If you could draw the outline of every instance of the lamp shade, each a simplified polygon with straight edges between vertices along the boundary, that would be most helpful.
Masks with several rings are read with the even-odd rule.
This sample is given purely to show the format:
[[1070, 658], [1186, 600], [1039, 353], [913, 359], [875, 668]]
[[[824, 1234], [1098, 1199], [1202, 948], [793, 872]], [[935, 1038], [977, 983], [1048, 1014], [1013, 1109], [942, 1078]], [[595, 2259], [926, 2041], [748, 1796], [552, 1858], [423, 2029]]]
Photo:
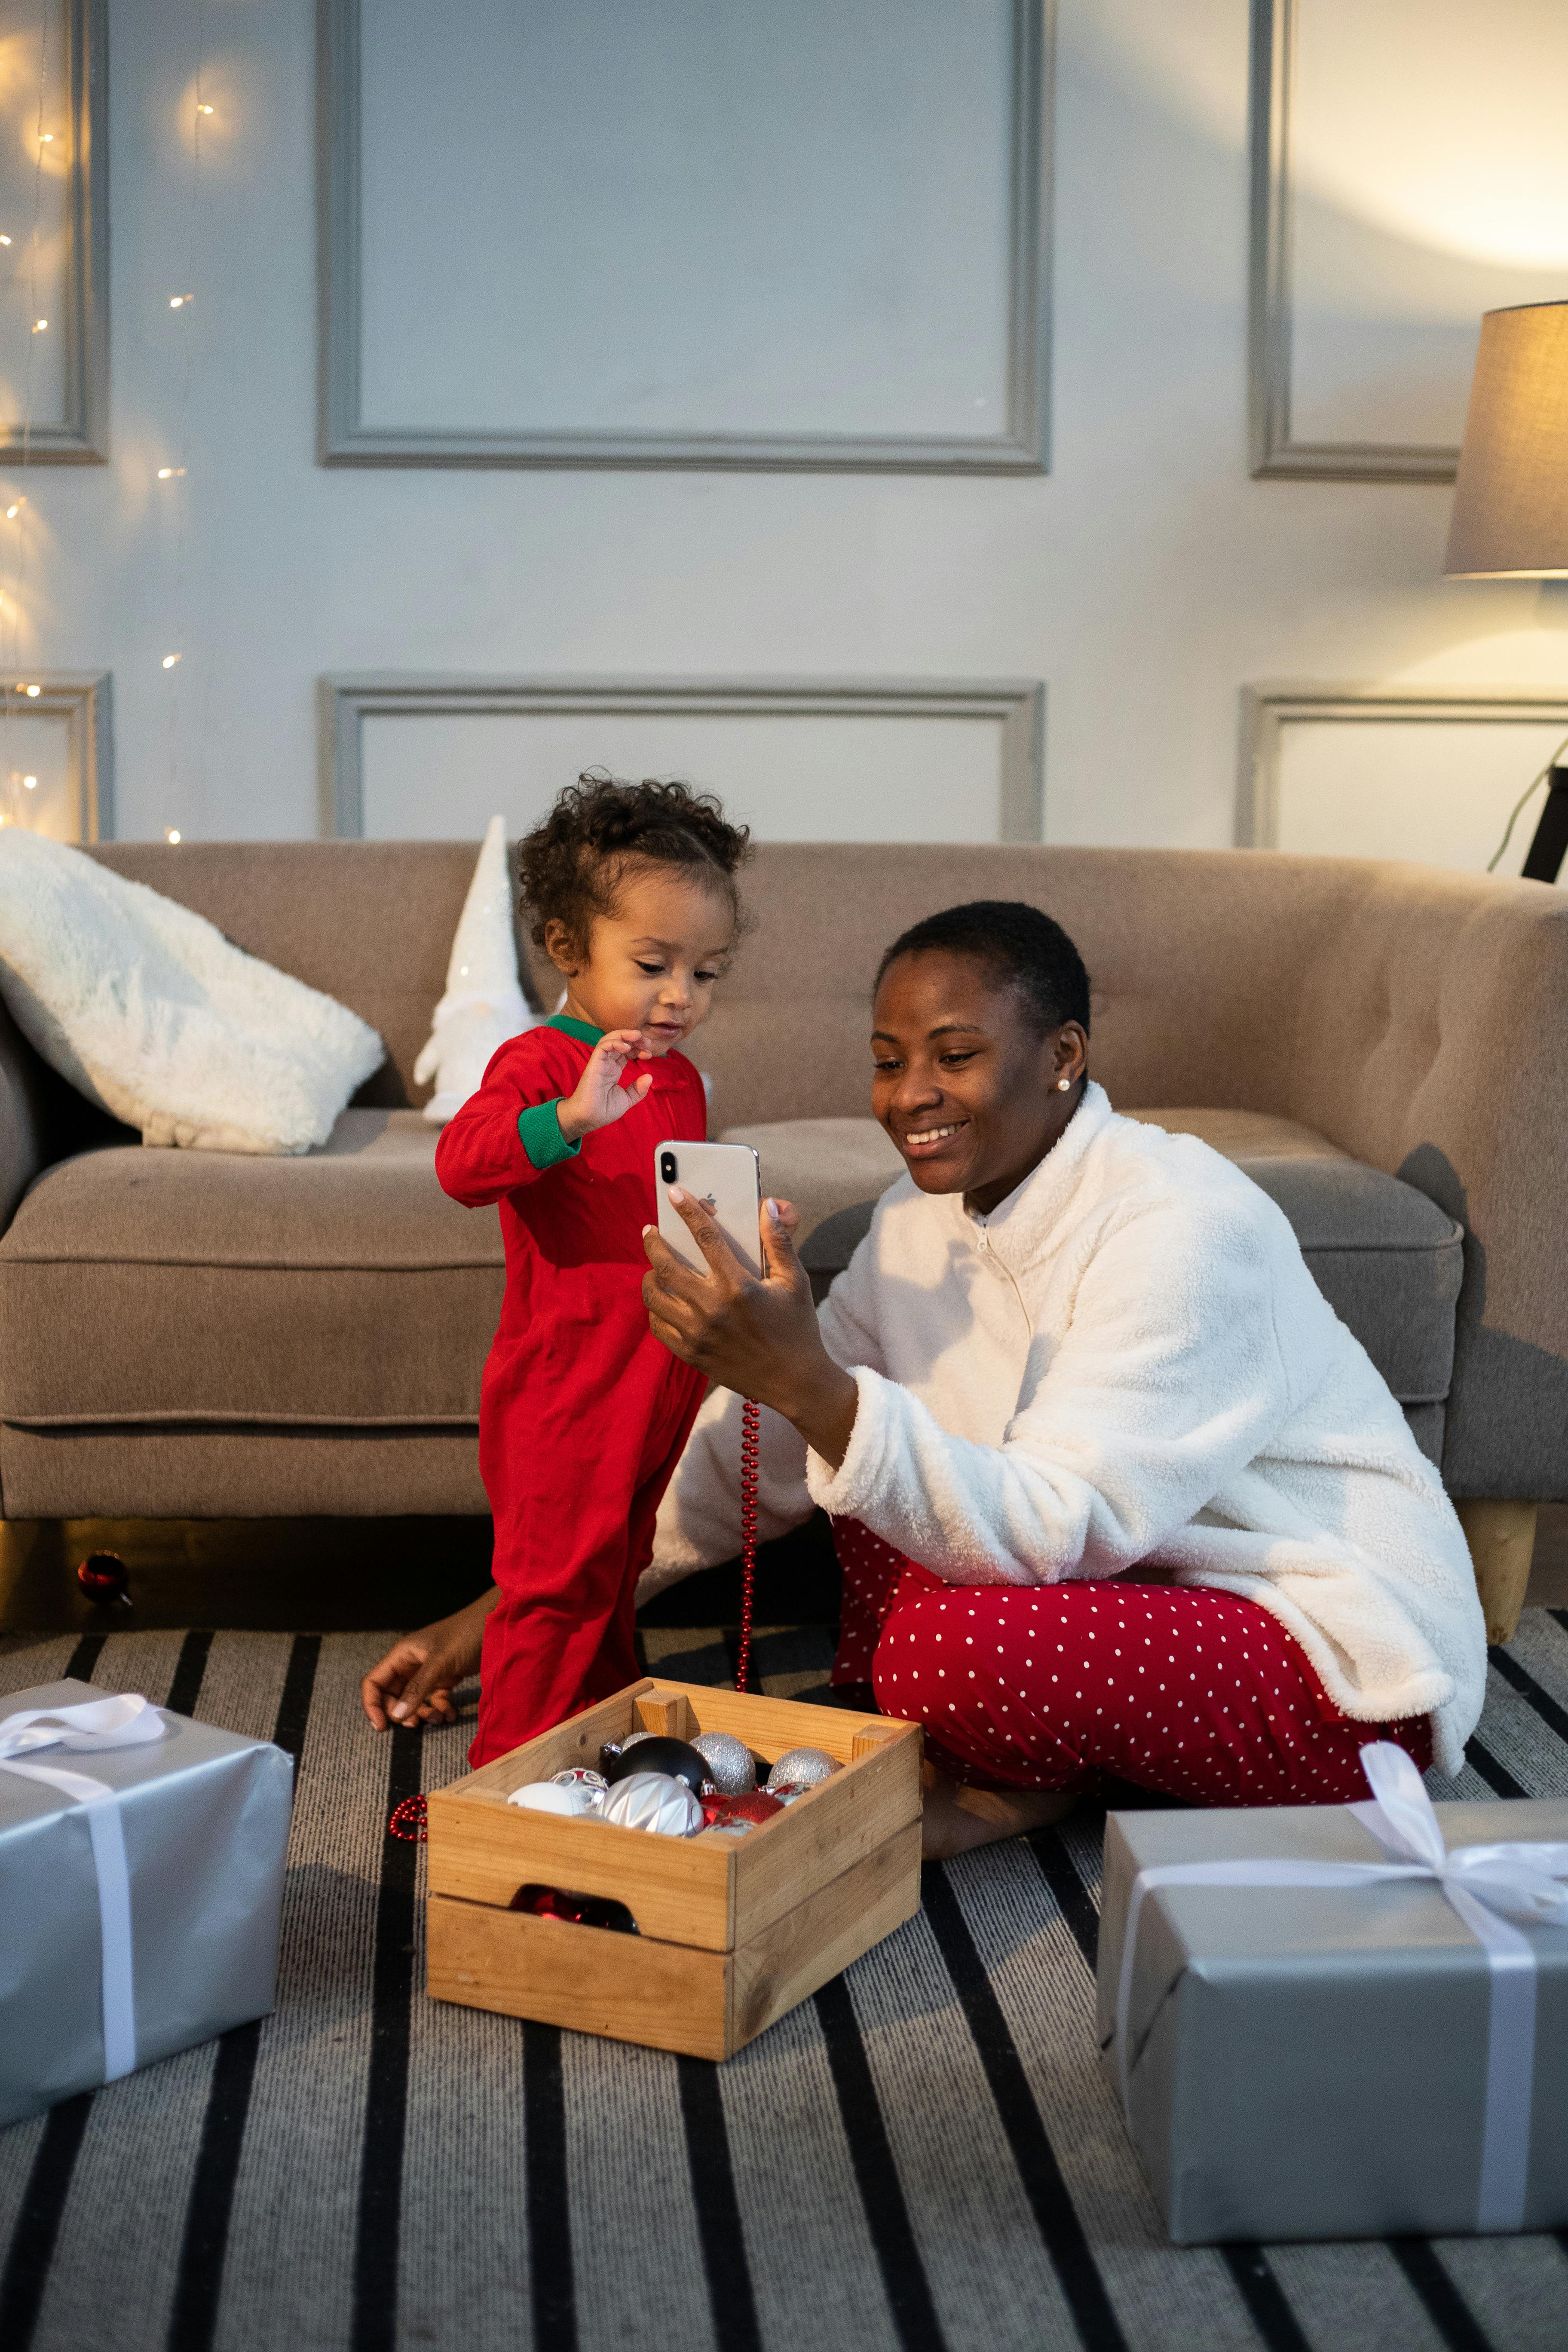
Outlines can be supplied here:
[[1568, 576], [1568, 300], [1490, 310], [1483, 316], [1444, 568], [1447, 576]]

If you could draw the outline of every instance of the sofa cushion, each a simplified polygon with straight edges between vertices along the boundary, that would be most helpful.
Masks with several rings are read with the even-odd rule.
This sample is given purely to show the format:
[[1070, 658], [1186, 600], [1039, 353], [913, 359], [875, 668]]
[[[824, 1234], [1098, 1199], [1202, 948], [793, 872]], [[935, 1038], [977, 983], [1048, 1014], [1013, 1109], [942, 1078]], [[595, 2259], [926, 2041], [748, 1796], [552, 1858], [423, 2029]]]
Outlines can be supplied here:
[[[1447, 1394], [1453, 1367], [1455, 1311], [1463, 1269], [1461, 1228], [1416, 1188], [1363, 1164], [1296, 1123], [1247, 1112], [1163, 1109], [1131, 1115], [1175, 1132], [1194, 1133], [1244, 1170], [1283, 1209], [1324, 1297], [1362, 1343], [1401, 1404], [1411, 1407], [1439, 1403]], [[800, 1252], [820, 1297], [868, 1230], [875, 1201], [864, 1200], [819, 1217]], [[811, 1122], [792, 1122], [786, 1127], [747, 1130], [768, 1166], [771, 1136], [788, 1135], [787, 1155], [802, 1170], [809, 1163]], [[824, 1166], [843, 1166], [847, 1156], [837, 1134], [825, 1156]], [[835, 1130], [855, 1123], [833, 1120]]]
[[796, 1244], [834, 1212], [882, 1192], [903, 1172], [904, 1160], [878, 1122], [872, 1118], [826, 1118], [727, 1128], [719, 1140], [750, 1145], [759, 1152], [763, 1193], [789, 1201], [802, 1213]]
[[433, 1168], [437, 1133], [414, 1111], [347, 1110], [323, 1148], [300, 1158], [267, 1159], [118, 1147], [83, 1152], [47, 1170], [31, 1187], [0, 1244], [0, 1421], [30, 1427], [172, 1422], [318, 1426], [474, 1426], [483, 1360], [499, 1318], [505, 1270], [497, 1213], [462, 1210], [441, 1193]]

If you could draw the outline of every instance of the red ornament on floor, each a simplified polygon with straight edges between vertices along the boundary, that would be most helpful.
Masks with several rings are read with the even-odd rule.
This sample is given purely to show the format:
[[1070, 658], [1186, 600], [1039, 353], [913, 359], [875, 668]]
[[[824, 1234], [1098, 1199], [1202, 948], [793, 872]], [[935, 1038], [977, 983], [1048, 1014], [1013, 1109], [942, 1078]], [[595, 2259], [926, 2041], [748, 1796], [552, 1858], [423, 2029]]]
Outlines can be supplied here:
[[421, 1793], [403, 1800], [394, 1811], [388, 1822], [388, 1834], [405, 1842], [425, 1843], [427, 1839], [426, 1818], [426, 1796]]
[[89, 1600], [98, 1605], [131, 1607], [128, 1571], [118, 1555], [104, 1550], [89, 1555], [77, 1568], [76, 1576], [79, 1589]]

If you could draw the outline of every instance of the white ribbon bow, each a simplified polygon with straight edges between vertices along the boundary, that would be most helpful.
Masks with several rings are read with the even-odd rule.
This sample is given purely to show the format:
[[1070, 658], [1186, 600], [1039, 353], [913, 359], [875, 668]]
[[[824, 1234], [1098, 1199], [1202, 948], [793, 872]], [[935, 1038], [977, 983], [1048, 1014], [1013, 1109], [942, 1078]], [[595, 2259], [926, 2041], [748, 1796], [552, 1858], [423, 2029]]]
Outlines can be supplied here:
[[104, 2081], [115, 2080], [135, 2069], [136, 2045], [130, 1882], [118, 1791], [92, 1776], [22, 1759], [52, 1747], [72, 1751], [99, 1751], [154, 1741], [166, 1736], [167, 1726], [144, 1696], [124, 1694], [59, 1708], [22, 1710], [0, 1719], [0, 1769], [55, 1789], [82, 1804], [86, 1810], [100, 1906]]
[[1359, 1751], [1373, 1799], [1348, 1808], [1394, 1859], [1384, 1863], [1318, 1863], [1298, 1860], [1211, 1862], [1152, 1866], [1137, 1874], [1131, 1894], [1121, 1953], [1116, 2014], [1117, 2052], [1123, 2104], [1130, 2116], [1129, 2010], [1139, 1917], [1145, 1895], [1156, 1886], [1342, 1887], [1405, 1879], [1434, 1881], [1484, 1948], [1489, 1963], [1490, 1997], [1478, 2225], [1481, 2231], [1515, 2231], [1522, 2227], [1527, 2187], [1535, 2034], [1536, 1963], [1532, 1945], [1510, 1921], [1568, 1928], [1568, 1842], [1508, 1842], [1448, 1850], [1419, 1771], [1403, 1748], [1380, 1740]]

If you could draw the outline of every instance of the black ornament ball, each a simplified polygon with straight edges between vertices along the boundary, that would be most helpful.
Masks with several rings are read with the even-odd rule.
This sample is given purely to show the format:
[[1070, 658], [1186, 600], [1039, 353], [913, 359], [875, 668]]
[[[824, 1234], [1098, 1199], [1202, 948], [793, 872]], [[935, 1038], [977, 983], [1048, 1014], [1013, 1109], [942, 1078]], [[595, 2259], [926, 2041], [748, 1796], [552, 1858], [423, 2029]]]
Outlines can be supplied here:
[[639, 1740], [606, 1764], [605, 1778], [612, 1785], [635, 1773], [659, 1773], [680, 1779], [700, 1797], [710, 1776], [707, 1760], [686, 1741], [656, 1734]]
[[120, 1558], [112, 1553], [100, 1551], [91, 1554], [79, 1564], [76, 1572], [79, 1588], [94, 1603], [108, 1604], [126, 1601], [128, 1594], [128, 1571]]

